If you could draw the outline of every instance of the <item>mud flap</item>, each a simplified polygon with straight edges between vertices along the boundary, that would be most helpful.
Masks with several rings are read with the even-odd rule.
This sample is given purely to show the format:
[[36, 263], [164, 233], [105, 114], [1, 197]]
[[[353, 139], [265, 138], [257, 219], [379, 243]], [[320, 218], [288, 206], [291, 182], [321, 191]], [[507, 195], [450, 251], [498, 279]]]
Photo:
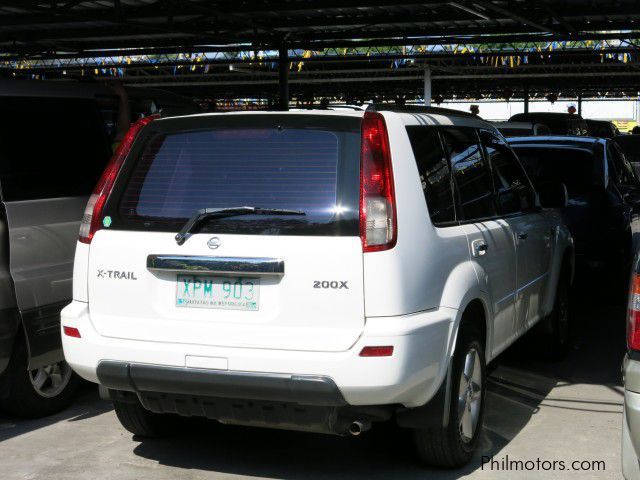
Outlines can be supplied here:
[[405, 408], [396, 412], [396, 420], [399, 427], [412, 429], [435, 428], [445, 427], [448, 425], [450, 413], [449, 409], [451, 394], [451, 362], [450, 360], [445, 379], [436, 393], [425, 405], [414, 408]]

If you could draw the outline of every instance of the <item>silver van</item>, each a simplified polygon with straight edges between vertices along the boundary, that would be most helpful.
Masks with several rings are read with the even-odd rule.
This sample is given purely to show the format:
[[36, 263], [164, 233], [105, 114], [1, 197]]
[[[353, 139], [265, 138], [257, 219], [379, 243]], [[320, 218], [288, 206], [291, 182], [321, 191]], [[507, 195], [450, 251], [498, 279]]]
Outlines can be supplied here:
[[[72, 398], [78, 380], [63, 359], [60, 336], [60, 310], [72, 299], [72, 277], [75, 246], [80, 223], [88, 197], [112, 153], [113, 120], [118, 103], [112, 92], [102, 85], [69, 82], [16, 81], [0, 81], [0, 407], [11, 414], [32, 417], [50, 414], [65, 407]], [[129, 95], [132, 115], [151, 108], [160, 109], [163, 103], [175, 107], [172, 111], [193, 112], [197, 108], [179, 99], [169, 99], [162, 93], [160, 101], [150, 97], [149, 91], [138, 90]]]

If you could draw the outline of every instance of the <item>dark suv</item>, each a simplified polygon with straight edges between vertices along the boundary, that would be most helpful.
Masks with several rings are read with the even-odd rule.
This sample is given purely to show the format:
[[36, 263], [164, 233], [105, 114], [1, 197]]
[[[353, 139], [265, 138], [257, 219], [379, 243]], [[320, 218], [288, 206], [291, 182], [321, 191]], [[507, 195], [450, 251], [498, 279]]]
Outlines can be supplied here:
[[530, 112], [532, 113], [522, 113], [514, 115], [509, 119], [509, 122], [529, 122], [543, 124], [549, 128], [551, 134], [556, 135], [568, 135], [585, 136], [589, 134], [588, 124], [580, 115], [564, 113]]
[[574, 238], [576, 249], [576, 259], [588, 266], [624, 266], [629, 264], [631, 252], [635, 251], [638, 231], [637, 223], [640, 204], [640, 183], [633, 168], [615, 142], [609, 139], [585, 137], [524, 137], [508, 139], [535, 184], [539, 186], [551, 181], [564, 183], [568, 189], [569, 203], [564, 212], [566, 221]]

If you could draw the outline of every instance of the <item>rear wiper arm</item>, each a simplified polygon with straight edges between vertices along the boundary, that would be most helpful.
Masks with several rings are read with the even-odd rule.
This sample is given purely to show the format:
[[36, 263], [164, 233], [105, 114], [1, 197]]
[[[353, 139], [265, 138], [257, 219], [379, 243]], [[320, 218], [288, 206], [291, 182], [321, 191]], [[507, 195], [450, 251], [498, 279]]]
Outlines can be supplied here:
[[303, 216], [307, 214], [304, 211], [296, 210], [241, 206], [243, 207], [220, 208], [206, 208], [196, 211], [192, 217], [187, 221], [178, 234], [176, 234], [175, 239], [178, 245], [182, 245], [185, 241], [189, 233], [191, 233], [198, 224], [207, 219], [216, 218], [222, 218], [246, 215], [298, 215]]

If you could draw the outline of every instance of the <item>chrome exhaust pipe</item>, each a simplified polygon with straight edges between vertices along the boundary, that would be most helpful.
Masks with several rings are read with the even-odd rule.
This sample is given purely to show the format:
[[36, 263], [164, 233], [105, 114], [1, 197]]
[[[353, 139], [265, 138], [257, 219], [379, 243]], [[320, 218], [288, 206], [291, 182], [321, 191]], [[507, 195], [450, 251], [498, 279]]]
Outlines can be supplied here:
[[369, 430], [371, 427], [371, 423], [367, 421], [354, 421], [348, 426], [348, 431], [351, 436], [357, 436], [364, 432]]

